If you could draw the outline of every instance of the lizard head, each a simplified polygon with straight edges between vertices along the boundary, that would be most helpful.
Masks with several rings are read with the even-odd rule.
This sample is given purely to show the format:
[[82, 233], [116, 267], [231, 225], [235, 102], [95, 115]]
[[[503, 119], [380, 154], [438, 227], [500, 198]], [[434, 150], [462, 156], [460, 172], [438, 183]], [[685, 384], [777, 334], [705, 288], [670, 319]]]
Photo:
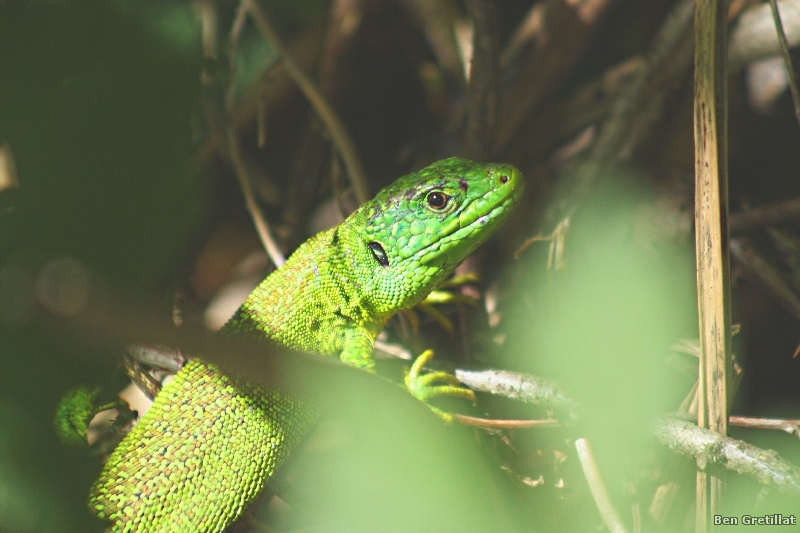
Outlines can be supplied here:
[[525, 187], [519, 170], [508, 164], [485, 164], [457, 158], [450, 158], [435, 163], [419, 171], [404, 176], [379, 192], [373, 200], [354, 213], [364, 221], [361, 239], [372, 255], [371, 278], [377, 300], [372, 302], [378, 312], [389, 313], [415, 305], [448, 276], [470, 254], [502, 225], [518, 203]]

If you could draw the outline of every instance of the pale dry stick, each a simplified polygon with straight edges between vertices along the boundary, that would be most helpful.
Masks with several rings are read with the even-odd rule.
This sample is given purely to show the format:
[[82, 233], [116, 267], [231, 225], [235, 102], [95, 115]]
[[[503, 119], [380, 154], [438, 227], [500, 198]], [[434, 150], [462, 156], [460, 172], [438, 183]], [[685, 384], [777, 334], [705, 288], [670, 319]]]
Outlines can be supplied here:
[[674, 418], [661, 418], [653, 422], [652, 431], [662, 444], [666, 445], [672, 450], [689, 455], [695, 458], [700, 468], [705, 469], [711, 466], [723, 468], [754, 478], [761, 484], [787, 494], [800, 494], [800, 469], [783, 459], [775, 451], [758, 448], [743, 441], [730, 438], [697, 426], [691, 422]]
[[598, 467], [589, 441], [585, 438], [580, 438], [575, 441], [575, 445], [582, 468], [591, 492], [603, 520], [607, 528], [613, 533], [626, 533], [626, 529], [622, 523], [613, 505]]
[[[720, 435], [699, 427], [694, 423], [682, 419], [693, 415], [683, 412], [669, 418], [660, 418], [653, 422], [652, 433], [664, 444], [676, 451], [692, 455], [697, 461], [700, 468], [704, 469], [711, 463], [753, 478], [765, 486], [772, 486], [783, 492], [800, 493], [800, 471], [773, 451], [759, 448], [745, 442]], [[476, 391], [485, 392], [524, 402], [541, 404], [560, 410], [575, 408], [575, 403], [551, 381], [532, 375], [508, 371], [490, 370], [477, 371], [456, 369], [455, 374], [458, 379]], [[471, 424], [468, 416], [459, 422], [489, 429], [510, 429], [558, 427], [553, 419], [537, 420], [493, 420], [477, 418]], [[798, 434], [800, 420], [757, 419], [731, 416], [729, 424], [733, 426], [766, 429], [777, 429]], [[574, 422], [578, 418], [572, 412], [571, 418]], [[690, 395], [696, 397], [696, 388]], [[561, 426], [572, 425], [563, 422]], [[692, 403], [690, 398], [684, 403]]]
[[[695, 3], [695, 66], [694, 111], [695, 167], [695, 212], [698, 312], [701, 355], [699, 368], [698, 425], [723, 436], [727, 435], [727, 392], [730, 361], [730, 281], [727, 220], [728, 214], [727, 170], [727, 78], [726, 74], [727, 4], [724, 0], [706, 0]], [[697, 479], [695, 528], [698, 533], [709, 531], [711, 517], [721, 506], [722, 480], [719, 476], [707, 476], [704, 470], [698, 470]]]
[[494, 430], [503, 429], [521, 429], [544, 428], [553, 428], [562, 426], [561, 422], [555, 419], [524, 419], [520, 420], [500, 419], [488, 419], [458, 414], [453, 414], [453, 419], [462, 424], [468, 426]]
[[567, 418], [572, 421], [577, 420], [577, 405], [557, 384], [550, 380], [529, 374], [500, 370], [473, 370], [455, 369], [455, 375], [457, 379], [475, 391], [488, 393], [528, 403], [543, 405], [566, 414]]
[[769, 0], [780, 47], [781, 53], [786, 69], [795, 110], [795, 115], [800, 125], [800, 91], [798, 88], [796, 73], [793, 67], [786, 36], [781, 19], [777, 4], [777, 0]]
[[277, 34], [271, 26], [265, 14], [259, 5], [253, 0], [242, 0], [241, 8], [246, 10], [252, 17], [263, 36], [273, 49], [277, 52], [286, 71], [312, 106], [325, 125], [334, 143], [342, 158], [356, 196], [360, 204], [370, 201], [370, 195], [365, 174], [353, 142], [348, 134], [344, 125], [324, 98], [318, 89], [291, 56], [287, 54]]
[[247, 210], [250, 214], [257, 231], [260, 240], [272, 262], [277, 269], [285, 263], [285, 256], [278, 245], [258, 204], [241, 150], [240, 143], [236, 129], [230, 119], [230, 113], [234, 104], [234, 92], [233, 87], [236, 74], [235, 68], [238, 42], [245, 22], [247, 12], [242, 2], [238, 9], [231, 30], [230, 61], [230, 73], [227, 91], [225, 110], [225, 126], [229, 157], [244, 197]]
[[0, 146], [0, 193], [8, 189], [19, 188], [19, 182], [18, 175], [16, 171], [16, 166], [13, 154], [9, 144], [6, 143]]

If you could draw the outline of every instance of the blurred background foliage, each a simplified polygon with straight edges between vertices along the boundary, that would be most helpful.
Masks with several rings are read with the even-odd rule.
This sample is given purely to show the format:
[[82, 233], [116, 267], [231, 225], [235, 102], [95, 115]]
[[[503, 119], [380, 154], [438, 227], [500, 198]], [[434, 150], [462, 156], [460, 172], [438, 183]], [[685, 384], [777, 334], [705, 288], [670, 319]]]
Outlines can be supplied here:
[[[262, 0], [261, 5], [292, 56], [313, 79], [354, 140], [372, 192], [433, 160], [456, 155], [514, 163], [526, 177], [527, 196], [512, 220], [465, 268], [480, 274], [479, 307], [444, 307], [456, 326], [452, 335], [424, 314], [416, 336], [413, 317], [392, 322], [386, 341], [401, 342], [415, 353], [432, 346], [448, 364], [534, 373], [557, 381], [580, 405], [579, 427], [488, 432], [450, 427], [436, 454], [458, 449], [451, 462], [465, 484], [444, 498], [439, 514], [412, 497], [437, 455], [419, 461], [416, 479], [390, 459], [442, 438], [435, 428], [422, 435], [406, 431], [400, 417], [353, 429], [346, 439], [324, 424], [292, 463], [295, 481], [318, 476], [305, 487], [313, 511], [298, 519], [271, 500], [258, 516], [278, 531], [311, 525], [322, 530], [354, 530], [345, 513], [350, 499], [364, 528], [383, 520], [402, 531], [403, 513], [388, 506], [365, 518], [363, 500], [402, 503], [421, 514], [479, 531], [496, 519], [502, 531], [596, 531], [603, 526], [575, 458], [574, 439], [590, 436], [618, 512], [633, 531], [693, 530], [694, 462], [654, 442], [648, 429], [651, 418], [676, 410], [693, 385], [697, 359], [669, 351], [673, 343], [698, 337], [694, 298], [691, 31], [669, 26], [688, 2], [617, 0], [560, 1]], [[0, 179], [0, 532], [101, 531], [84, 507], [88, 487], [99, 470], [100, 458], [59, 444], [51, 427], [58, 398], [77, 384], [119, 382], [118, 353], [100, 352], [52, 332], [51, 323], [101, 325], [109, 308], [141, 301], [164, 322], [215, 325], [269, 268], [242, 197], [224, 140], [226, 125], [239, 132], [244, 163], [258, 199], [284, 253], [355, 205], [331, 134], [280, 65], [277, 52], [250, 21], [238, 36], [234, 69], [229, 68], [230, 30], [240, 4], [231, 0], [128, 0], [44, 1], [0, 0], [0, 174], [14, 178]], [[754, 82], [780, 76], [759, 56], [744, 54], [730, 76], [730, 192], [732, 213], [800, 196], [800, 136], [785, 83], [770, 92]], [[734, 322], [742, 325], [734, 347], [743, 375], [732, 405], [735, 415], [800, 419], [797, 297], [777, 296], [751, 264], [733, 262]], [[789, 295], [800, 293], [798, 225], [788, 221], [740, 232], [742, 243], [769, 263]], [[731, 474], [726, 513], [798, 512], [797, 498], [775, 495], [748, 478]], [[798, 435], [733, 427], [730, 434], [800, 463]], [[547, 417], [548, 411], [484, 395], [470, 414], [498, 419]], [[730, 19], [734, 28], [760, 1], [733, 0]], [[653, 510], [661, 486], [673, 492], [667, 509]], [[470, 52], [473, 32], [489, 36], [486, 49]], [[520, 248], [527, 238], [556, 231], [551, 240]], [[351, 451], [375, 448], [386, 453], [368, 459]], [[424, 494], [453, 489], [453, 485], [431, 485]], [[664, 60], [657, 46], [674, 41]], [[609, 123], [623, 132], [609, 142]], [[464, 76], [476, 53], [469, 82]]]

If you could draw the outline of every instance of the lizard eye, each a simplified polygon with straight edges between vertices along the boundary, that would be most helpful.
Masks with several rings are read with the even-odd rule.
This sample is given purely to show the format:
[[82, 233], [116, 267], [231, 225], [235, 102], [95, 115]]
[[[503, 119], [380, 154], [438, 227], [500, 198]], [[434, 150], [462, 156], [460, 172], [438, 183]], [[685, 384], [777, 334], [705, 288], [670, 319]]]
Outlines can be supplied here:
[[368, 247], [369, 247], [375, 259], [383, 266], [389, 266], [389, 261], [384, 249], [380, 243], [373, 241], [368, 243]]
[[446, 207], [449, 200], [449, 197], [443, 193], [439, 192], [431, 192], [427, 197], [427, 201], [429, 206], [434, 209], [438, 210], [442, 210]]

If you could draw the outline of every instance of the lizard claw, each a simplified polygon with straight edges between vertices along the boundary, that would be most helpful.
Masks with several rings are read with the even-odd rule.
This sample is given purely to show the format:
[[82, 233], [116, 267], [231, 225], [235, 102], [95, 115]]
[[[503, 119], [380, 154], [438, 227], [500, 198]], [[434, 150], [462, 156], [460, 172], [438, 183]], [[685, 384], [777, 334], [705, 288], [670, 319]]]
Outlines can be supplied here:
[[459, 380], [451, 374], [441, 371], [431, 372], [422, 374], [423, 367], [432, 360], [434, 354], [433, 350], [426, 350], [415, 361], [405, 376], [404, 382], [408, 391], [416, 398], [426, 403], [432, 411], [446, 422], [452, 421], [452, 416], [428, 404], [429, 400], [436, 397], [447, 396], [467, 399], [474, 402], [476, 397], [473, 391], [462, 386]]

